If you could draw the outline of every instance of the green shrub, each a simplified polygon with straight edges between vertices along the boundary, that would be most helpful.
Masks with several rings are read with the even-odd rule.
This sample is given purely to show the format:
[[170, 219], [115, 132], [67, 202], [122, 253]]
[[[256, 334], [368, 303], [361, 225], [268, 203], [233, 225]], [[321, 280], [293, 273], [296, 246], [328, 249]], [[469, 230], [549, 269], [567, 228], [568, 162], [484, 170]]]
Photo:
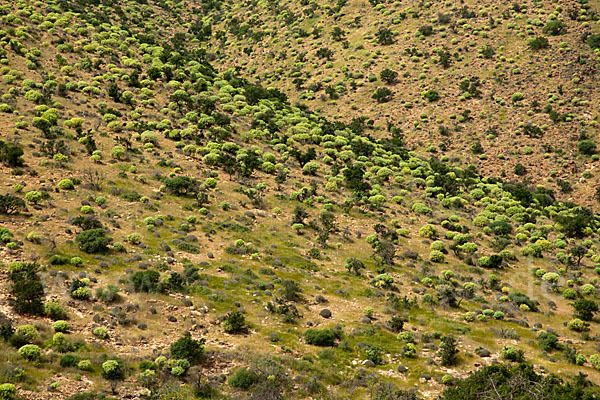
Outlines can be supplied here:
[[222, 326], [225, 332], [232, 334], [237, 333], [245, 332], [247, 329], [245, 318], [243, 314], [237, 310], [231, 312], [226, 315], [222, 323]]
[[12, 400], [16, 399], [17, 390], [15, 386], [13, 384], [9, 383], [2, 383], [4, 384], [0, 384], [0, 400]]
[[81, 300], [88, 300], [90, 299], [92, 294], [91, 289], [87, 286], [81, 286], [71, 291], [71, 295], [74, 299]]
[[91, 371], [93, 368], [93, 366], [90, 360], [82, 360], [77, 363], [77, 367], [79, 370], [86, 371]]
[[541, 349], [545, 351], [550, 351], [554, 350], [559, 349], [559, 344], [557, 336], [551, 333], [541, 331], [538, 336], [538, 343]]
[[229, 378], [229, 385], [236, 388], [240, 389], [247, 390], [259, 381], [258, 375], [254, 372], [246, 368], [238, 368]]
[[59, 352], [64, 353], [72, 350], [72, 346], [67, 337], [64, 333], [60, 332], [58, 332], [54, 334], [51, 342], [51, 346], [53, 350]]
[[178, 377], [184, 376], [187, 372], [191, 365], [189, 361], [185, 359], [172, 359], [167, 361], [166, 365], [166, 369], [170, 370], [171, 374]]
[[40, 336], [38, 330], [32, 325], [27, 324], [17, 327], [15, 334], [21, 337], [28, 343], [33, 343], [39, 340]]
[[423, 204], [418, 202], [415, 202], [411, 207], [412, 210], [417, 214], [426, 215], [424, 214], [429, 214], [433, 211], [430, 208]]
[[67, 319], [67, 314], [65, 310], [61, 304], [57, 301], [50, 301], [44, 304], [44, 313], [47, 317], [56, 321], [62, 319]]
[[141, 236], [137, 233], [130, 233], [132, 234], [128, 234], [125, 238], [125, 241], [132, 244], [137, 244], [141, 243]]
[[366, 359], [367, 359], [371, 361], [376, 365], [380, 365], [383, 361], [383, 350], [378, 346], [369, 346], [366, 351]]
[[53, 328], [55, 331], [56, 332], [60, 332], [64, 333], [69, 331], [70, 327], [69, 323], [67, 321], [61, 320], [59, 320], [53, 323]]
[[44, 289], [38, 272], [39, 268], [37, 263], [14, 262], [9, 265], [9, 279], [11, 283], [10, 291], [12, 296], [10, 300], [15, 311], [20, 314], [42, 315], [44, 311], [43, 303]]
[[80, 249], [85, 252], [90, 254], [97, 253], [106, 253], [108, 250], [108, 245], [112, 242], [112, 238], [106, 237], [106, 231], [102, 228], [92, 229], [86, 230], [76, 236], [76, 241], [78, 244]]
[[102, 339], [108, 339], [109, 335], [109, 334], [108, 330], [104, 327], [97, 327], [92, 330], [92, 334], [97, 338]]
[[18, 353], [20, 356], [30, 361], [35, 361], [39, 359], [41, 355], [41, 348], [36, 345], [31, 344], [27, 344], [19, 348]]
[[58, 184], [59, 189], [64, 190], [73, 190], [74, 188], [74, 184], [72, 180], [68, 178], [60, 181]]
[[116, 360], [108, 360], [103, 363], [101, 367], [102, 371], [102, 377], [112, 382], [112, 388], [113, 394], [115, 391], [115, 386], [117, 381], [124, 379], [125, 375], [125, 371], [122, 363]]
[[303, 169], [303, 174], [308, 175], [316, 175], [319, 169], [319, 164], [313, 161], [310, 161], [303, 166], [302, 171]]
[[131, 276], [130, 280], [133, 285], [135, 292], [141, 292], [152, 293], [158, 291], [158, 283], [160, 278], [160, 274], [158, 271], [150, 270], [146, 270], [144, 271], [137, 271], [133, 274]]
[[596, 145], [593, 141], [589, 140], [580, 140], [577, 147], [579, 153], [586, 155], [592, 155], [597, 153], [597, 147]]
[[22, 156], [24, 153], [23, 149], [17, 144], [12, 143], [8, 143], [0, 140], [0, 162], [9, 167], [18, 167], [23, 165], [23, 160]]
[[596, 291], [596, 288], [591, 284], [585, 284], [581, 286], [581, 292], [583, 295], [590, 296], [595, 295]]
[[335, 341], [338, 336], [334, 330], [330, 329], [309, 329], [304, 333], [304, 337], [307, 344], [323, 347], [333, 346], [335, 343]]
[[126, 152], [125, 148], [122, 146], [118, 145], [114, 147], [113, 147], [110, 152], [111, 157], [118, 160], [122, 160], [125, 158]]
[[574, 318], [569, 321], [567, 325], [568, 329], [578, 332], [583, 332], [589, 330], [589, 324], [578, 318]]
[[443, 263], [445, 260], [445, 256], [443, 252], [436, 250], [434, 250], [430, 252], [429, 258], [431, 262], [438, 263]]
[[498, 268], [500, 267], [502, 262], [502, 258], [498, 255], [493, 255], [491, 256], [483, 256], [478, 259], [477, 263], [480, 267], [485, 268]]
[[179, 359], [184, 359], [188, 360], [192, 364], [199, 361], [202, 357], [204, 352], [204, 345], [205, 341], [204, 339], [196, 340], [192, 338], [190, 333], [186, 332], [183, 337], [171, 344], [170, 349], [171, 357]]
[[81, 266], [83, 265], [83, 261], [81, 257], [75, 256], [70, 259], [70, 264], [71, 264], [75, 266]]
[[504, 346], [502, 350], [501, 351], [501, 357], [506, 360], [516, 362], [522, 362], [524, 359], [524, 354], [523, 350], [517, 349], [515, 347], [511, 346]]
[[74, 355], [70, 354], [65, 354], [61, 359], [59, 363], [61, 367], [65, 368], [69, 367], [73, 367], [77, 366], [78, 362], [78, 358]]
[[39, 191], [34, 190], [32, 191], [28, 191], [24, 196], [25, 200], [30, 203], [34, 204], [38, 204], [44, 197], [43, 193]]
[[401, 351], [401, 355], [404, 357], [411, 358], [416, 358], [417, 356], [418, 351], [416, 347], [413, 343], [405, 343]]
[[419, 231], [419, 236], [427, 238], [435, 238], [438, 236], [438, 232], [436, 228], [434, 226], [430, 225], [426, 225], [422, 227], [421, 227]]

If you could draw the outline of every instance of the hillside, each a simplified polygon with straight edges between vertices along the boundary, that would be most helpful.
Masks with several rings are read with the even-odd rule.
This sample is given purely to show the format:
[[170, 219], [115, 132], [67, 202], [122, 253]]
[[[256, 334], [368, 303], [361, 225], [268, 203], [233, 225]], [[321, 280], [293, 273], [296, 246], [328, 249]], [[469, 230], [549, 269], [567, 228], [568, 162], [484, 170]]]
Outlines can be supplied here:
[[597, 291], [600, 287], [600, 222], [596, 192], [599, 30], [597, 2], [503, 4], [352, 1], [345, 2], [104, 0], [48, 1], [0, 1], [0, 158], [3, 181], [0, 202], [0, 400], [140, 398], [149, 399], [479, 399], [494, 391], [496, 398], [598, 399], [600, 379]]
[[[203, 19], [205, 24], [212, 27], [211, 45], [219, 65], [239, 68], [244, 74], [284, 90], [294, 99], [348, 124], [354, 118], [364, 118], [380, 128], [393, 126], [399, 129], [408, 147], [427, 157], [456, 157], [465, 163], [472, 163], [490, 176], [501, 176], [509, 180], [524, 180], [552, 188], [566, 200], [596, 206], [594, 160], [580, 144], [584, 140], [595, 140], [598, 130], [597, 52], [586, 42], [596, 30], [598, 2], [560, 3], [545, 1], [483, 4], [475, 1], [447, 2], [422, 2], [342, 0], [334, 4], [326, 1], [300, 2], [246, 2], [236, 7], [216, 6]], [[391, 92], [375, 101], [373, 94], [381, 89]]]

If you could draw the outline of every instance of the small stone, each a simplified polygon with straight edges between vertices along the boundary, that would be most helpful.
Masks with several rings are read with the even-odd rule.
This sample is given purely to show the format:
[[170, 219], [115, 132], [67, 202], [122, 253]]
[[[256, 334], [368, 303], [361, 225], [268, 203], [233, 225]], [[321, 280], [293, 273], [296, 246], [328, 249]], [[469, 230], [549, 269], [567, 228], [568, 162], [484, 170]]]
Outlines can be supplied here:
[[326, 303], [327, 301], [327, 299], [323, 296], [319, 294], [319, 295], [316, 296], [315, 299], [318, 303]]
[[331, 318], [332, 314], [330, 310], [328, 309], [324, 309], [320, 311], [319, 315], [324, 318], [329, 319], [327, 318]]
[[375, 367], [375, 363], [371, 360], [365, 360], [361, 363], [366, 367]]
[[476, 351], [475, 351], [477, 355], [483, 358], [490, 357], [491, 355], [490, 351], [486, 349], [482, 348], [478, 348], [480, 349], [476, 349]]

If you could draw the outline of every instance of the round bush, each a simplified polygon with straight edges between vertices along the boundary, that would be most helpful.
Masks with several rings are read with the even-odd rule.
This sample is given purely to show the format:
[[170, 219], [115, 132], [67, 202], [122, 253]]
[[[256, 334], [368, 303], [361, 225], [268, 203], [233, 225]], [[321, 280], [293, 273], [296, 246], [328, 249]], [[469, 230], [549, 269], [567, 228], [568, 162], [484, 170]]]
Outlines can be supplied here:
[[588, 330], [588, 326], [590, 325], [578, 318], [574, 318], [569, 321], [567, 325], [568, 329], [578, 332], [582, 332]]
[[430, 246], [431, 251], [432, 250], [443, 251], [445, 247], [444, 242], [440, 240], [435, 240], [437, 241], [432, 242]]
[[16, 387], [13, 384], [9, 383], [2, 383], [4, 384], [0, 384], [0, 400], [11, 400], [15, 399], [17, 391]]
[[430, 225], [426, 225], [422, 227], [421, 227], [419, 231], [419, 236], [429, 238], [434, 238], [438, 236], [438, 232], [435, 227], [434, 227]]
[[69, 367], [73, 367], [77, 366], [78, 360], [76, 356], [71, 354], [67, 354], [62, 357], [60, 361], [60, 366], [64, 368]]
[[82, 360], [77, 363], [77, 367], [79, 370], [86, 371], [91, 371], [93, 368], [92, 364], [90, 360]]
[[505, 346], [501, 351], [501, 357], [506, 360], [515, 362], [519, 362], [523, 361], [523, 350], [517, 349], [515, 347], [511, 346]]
[[258, 376], [252, 371], [246, 368], [239, 368], [230, 376], [229, 381], [230, 386], [240, 389], [246, 390], [258, 382]]
[[60, 181], [58, 184], [59, 189], [64, 190], [73, 190], [74, 188], [74, 184], [72, 180], [68, 178]]
[[413, 333], [409, 332], [401, 332], [397, 335], [397, 339], [408, 343], [414, 343], [415, 338], [414, 337]]
[[70, 264], [77, 266], [81, 266], [83, 263], [83, 261], [81, 257], [75, 256], [70, 259]]
[[70, 327], [69, 323], [63, 320], [59, 320], [53, 323], [53, 329], [57, 332], [65, 333], [66, 331], [67, 333], [70, 328]]
[[74, 299], [83, 300], [88, 300], [92, 297], [91, 296], [92, 293], [90, 288], [86, 286], [85, 286], [78, 288], [72, 292], [71, 291], [71, 295]]
[[100, 339], [108, 339], [109, 335], [109, 334], [108, 330], [104, 327], [97, 327], [93, 329], [92, 334], [96, 337]]
[[445, 256], [442, 252], [437, 250], [433, 250], [432, 252], [431, 250], [429, 257], [430, 261], [437, 263], [443, 263], [445, 260]]
[[24, 338], [28, 343], [32, 343], [38, 340], [39, 340], [39, 334], [36, 328], [32, 325], [27, 324], [29, 325], [24, 325], [20, 326], [16, 329], [15, 334]]
[[477, 314], [475, 312], [471, 311], [470, 311], [466, 313], [465, 312], [464, 320], [468, 322], [473, 322], [475, 319]]
[[596, 292], [596, 288], [591, 284], [584, 284], [581, 288], [581, 293], [587, 296], [590, 296], [595, 294]]
[[65, 352], [70, 351], [71, 347], [66, 335], [64, 333], [58, 332], [53, 335], [53, 337], [51, 343], [53, 350], [60, 352]]
[[36, 345], [30, 344], [26, 344], [18, 349], [18, 354], [22, 357], [30, 361], [38, 360], [40, 358], [41, 352], [41, 348]]
[[331, 329], [325, 329], [321, 330], [317, 329], [308, 329], [304, 335], [306, 343], [312, 345], [324, 347], [331, 346], [335, 345], [336, 333]]
[[418, 202], [415, 202], [411, 207], [412, 211], [416, 213], [422, 215], [429, 214], [433, 211], [430, 208], [423, 204]]
[[54, 320], [62, 320], [67, 317], [66, 313], [64, 309], [60, 303], [56, 301], [50, 301], [44, 304], [44, 313], [50, 318]]

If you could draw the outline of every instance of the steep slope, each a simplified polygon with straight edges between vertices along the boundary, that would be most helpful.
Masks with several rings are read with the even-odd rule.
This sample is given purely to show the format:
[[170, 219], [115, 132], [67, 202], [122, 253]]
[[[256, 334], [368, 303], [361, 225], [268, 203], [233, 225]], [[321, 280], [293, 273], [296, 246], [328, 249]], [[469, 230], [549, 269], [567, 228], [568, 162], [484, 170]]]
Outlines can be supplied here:
[[[598, 3], [594, 2], [559, 4], [550, 1], [503, 3], [459, 2], [425, 2], [348, 0], [334, 3], [323, 1], [247, 1], [232, 7], [224, 1], [203, 14], [205, 24], [212, 27], [212, 49], [223, 68], [234, 66], [247, 75], [284, 90], [294, 99], [321, 110], [327, 115], [348, 123], [354, 118], [365, 118], [382, 127], [396, 126], [409, 147], [425, 154], [458, 158], [476, 165], [490, 175], [552, 187], [565, 200], [596, 206], [595, 192], [598, 182], [594, 172], [596, 157], [590, 158], [586, 140], [595, 142], [598, 128], [597, 40]], [[377, 100], [372, 95], [383, 89], [391, 92]]]
[[[495, 178], [501, 171], [494, 161], [471, 157], [464, 150], [476, 141], [465, 133], [480, 120], [469, 120], [463, 110], [489, 116], [502, 111], [523, 112], [523, 107], [486, 101], [494, 87], [489, 79], [481, 84], [482, 98], [449, 101], [450, 77], [470, 64], [457, 59], [446, 70], [433, 64], [422, 85], [407, 78], [394, 86], [394, 101], [372, 106], [371, 93], [381, 82], [366, 82], [336, 102], [311, 99], [276, 76], [293, 70], [288, 57], [272, 59], [255, 49], [240, 53], [221, 27], [256, 38], [243, 24], [274, 26], [278, 17], [286, 24], [254, 47], [300, 54], [305, 44], [283, 39], [295, 29], [293, 15], [308, 13], [303, 23], [337, 21], [363, 12], [363, 27], [350, 25], [345, 36], [365, 39], [382, 13], [405, 29], [420, 26], [419, 19], [454, 10], [425, 4], [412, 14], [398, 3], [391, 8], [360, 3], [338, 4], [331, 14], [316, 3], [302, 4], [248, 3], [78, 0], [2, 2], [0, 109], [3, 188], [0, 192], [0, 250], [4, 264], [0, 269], [0, 383], [0, 393], [8, 398], [254, 398], [454, 398], [444, 389], [493, 362], [531, 362], [537, 372], [555, 374], [567, 381], [583, 371], [594, 384], [600, 382], [600, 357], [596, 351], [599, 218], [582, 203], [567, 202], [548, 185], [528, 185]], [[441, 125], [463, 127], [448, 137], [448, 149], [429, 153], [415, 143], [428, 137], [425, 116], [417, 127], [409, 114], [435, 111], [444, 110]], [[583, 20], [569, 22], [564, 38], [592, 30], [593, 8], [577, 6]], [[500, 5], [470, 18], [469, 6], [458, 13], [474, 25], [505, 10]], [[465, 50], [463, 57], [483, 63], [464, 77], [494, 68], [491, 61]], [[539, 141], [548, 141], [575, 122], [567, 121], [549, 127]], [[498, 123], [498, 138], [485, 144], [503, 152], [501, 133], [518, 121]], [[411, 98], [427, 88], [443, 96], [430, 103]], [[549, 176], [554, 160], [549, 156], [531, 165]], [[524, 52], [524, 38], [507, 37], [505, 47]], [[563, 105], [561, 112], [593, 108], [593, 98], [588, 103]], [[541, 78], [535, 82], [547, 89], [522, 91], [525, 97], [553, 87]], [[436, 24], [435, 38], [407, 38], [407, 43], [443, 39]], [[572, 81], [561, 90], [574, 93], [584, 85]], [[560, 162], [591, 162], [595, 158], [567, 157]], [[487, 36], [503, 37], [508, 21]], [[413, 108], [394, 103], [402, 92]], [[593, 134], [593, 118], [579, 127]], [[319, 69], [302, 71], [319, 81]], [[592, 57], [588, 43], [575, 48]], [[465, 118], [448, 119], [460, 107]], [[467, 30], [464, 22], [455, 26], [458, 34]], [[400, 51], [393, 43], [380, 51]], [[546, 115], [534, 114], [536, 127]], [[533, 4], [518, 15], [533, 14]], [[500, 97], [513, 96], [505, 86]], [[377, 114], [389, 113], [392, 124]]]

